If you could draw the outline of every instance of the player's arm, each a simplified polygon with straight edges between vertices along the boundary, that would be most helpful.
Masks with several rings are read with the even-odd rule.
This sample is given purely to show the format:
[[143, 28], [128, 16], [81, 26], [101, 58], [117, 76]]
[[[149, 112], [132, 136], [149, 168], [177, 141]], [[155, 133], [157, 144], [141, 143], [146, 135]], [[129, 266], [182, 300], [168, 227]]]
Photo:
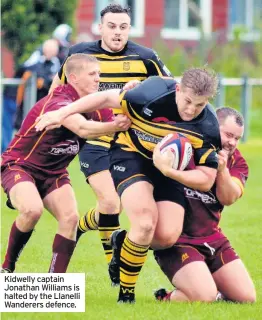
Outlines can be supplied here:
[[40, 131], [45, 128], [50, 129], [50, 128], [59, 127], [64, 120], [71, 115], [78, 113], [89, 113], [93, 111], [106, 108], [109, 106], [112, 108], [121, 109], [121, 101], [120, 90], [116, 89], [109, 90], [93, 93], [83, 97], [76, 101], [58, 110], [48, 112], [42, 115], [37, 119], [38, 123], [36, 125], [36, 130]]
[[54, 89], [60, 85], [61, 85], [63, 84], [58, 75], [58, 72], [53, 79], [53, 80], [49, 89], [49, 93], [48, 91], [49, 95]]
[[176, 170], [172, 168], [173, 156], [172, 152], [168, 150], [163, 154], [161, 154], [159, 145], [157, 145], [154, 151], [153, 158], [154, 163], [157, 168], [166, 176], [179, 182], [190, 188], [205, 192], [210, 190], [213, 185], [215, 181], [217, 172], [216, 165], [211, 164], [211, 162], [206, 165], [198, 165], [194, 168], [196, 169], [184, 171]]
[[[240, 179], [235, 177], [231, 176], [230, 172], [227, 166], [228, 157], [225, 151], [221, 150], [218, 154], [219, 165], [218, 166], [218, 171], [216, 181], [216, 195], [218, 199], [221, 204], [229, 206], [235, 202], [241, 197], [243, 192], [244, 186]], [[243, 165], [242, 168], [238, 168], [238, 172], [247, 171], [247, 166]]]
[[85, 117], [79, 114], [75, 114], [68, 117], [62, 122], [62, 125], [82, 138], [86, 139], [89, 138], [95, 138], [99, 137], [103, 135], [109, 135], [113, 134], [118, 131], [124, 131], [128, 129], [131, 123], [129, 119], [124, 115], [120, 115], [116, 116], [112, 122], [101, 122], [90, 120], [86, 120]]

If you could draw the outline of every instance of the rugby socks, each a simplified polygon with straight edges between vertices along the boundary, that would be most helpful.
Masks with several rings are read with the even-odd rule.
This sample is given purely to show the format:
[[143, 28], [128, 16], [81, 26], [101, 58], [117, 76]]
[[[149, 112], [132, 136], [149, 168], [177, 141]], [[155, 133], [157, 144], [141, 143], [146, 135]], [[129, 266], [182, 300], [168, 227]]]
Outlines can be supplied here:
[[32, 230], [28, 232], [23, 232], [18, 229], [16, 225], [16, 220], [12, 225], [9, 237], [8, 246], [4, 262], [2, 266], [2, 268], [10, 270], [12, 273], [15, 269], [15, 264], [19, 257], [24, 247], [30, 238], [32, 234], [33, 230]]
[[119, 214], [107, 214], [99, 213], [99, 222], [98, 227], [102, 244], [106, 256], [106, 260], [109, 264], [112, 258], [112, 247], [110, 243], [110, 237], [112, 233], [116, 230], [120, 229], [119, 218]]
[[126, 236], [121, 249], [120, 260], [120, 289], [118, 302], [126, 303], [127, 302], [131, 303], [135, 301], [135, 286], [140, 272], [144, 264], [146, 259], [149, 246], [139, 245], [133, 242]]
[[92, 230], [96, 230], [98, 229], [98, 225], [95, 218], [95, 212], [96, 212], [95, 208], [91, 208], [86, 214], [80, 218], [78, 225], [77, 233], [76, 238], [76, 242], [78, 241], [81, 235], [88, 231]]
[[73, 240], [68, 239], [59, 234], [56, 234], [54, 239], [53, 246], [53, 255], [49, 270], [49, 273], [65, 273], [66, 271], [72, 255], [75, 248], [76, 242]]

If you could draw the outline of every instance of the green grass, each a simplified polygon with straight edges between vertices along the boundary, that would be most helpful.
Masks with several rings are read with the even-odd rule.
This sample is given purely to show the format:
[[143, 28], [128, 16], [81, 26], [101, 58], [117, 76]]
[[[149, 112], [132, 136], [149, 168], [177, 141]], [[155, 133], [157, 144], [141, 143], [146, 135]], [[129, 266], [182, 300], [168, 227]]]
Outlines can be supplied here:
[[[226, 303], [205, 304], [201, 303], [183, 304], [163, 304], [155, 302], [152, 295], [154, 289], [164, 286], [171, 290], [171, 286], [154, 261], [151, 252], [139, 279], [137, 287], [137, 303], [133, 306], [115, 304], [118, 290], [110, 287], [105, 260], [97, 232], [90, 232], [81, 239], [72, 258], [68, 272], [86, 272], [86, 313], [2, 313], [2, 320], [23, 319], [88, 319], [98, 319], [102, 320], [109, 319], [180, 319], [198, 320], [211, 319], [262, 319], [262, 305], [261, 301], [262, 287], [262, 271], [261, 234], [262, 221], [261, 208], [262, 182], [261, 166], [262, 140], [253, 140], [239, 148], [249, 163], [250, 174], [245, 193], [242, 199], [224, 211], [222, 222], [223, 231], [227, 234], [233, 245], [245, 263], [256, 285], [258, 302], [253, 305], [242, 305]], [[45, 212], [30, 241], [24, 250], [17, 265], [17, 272], [47, 272], [50, 263], [52, 242], [56, 231], [56, 223], [49, 213]], [[71, 177], [78, 201], [80, 212], [83, 213], [93, 204], [95, 200], [79, 169], [77, 160], [70, 167]], [[2, 196], [2, 211], [1, 236], [2, 244], [1, 255], [3, 260], [10, 228], [16, 216], [16, 212], [5, 207], [5, 196]], [[122, 226], [128, 227], [126, 216], [122, 214], [121, 219]]]

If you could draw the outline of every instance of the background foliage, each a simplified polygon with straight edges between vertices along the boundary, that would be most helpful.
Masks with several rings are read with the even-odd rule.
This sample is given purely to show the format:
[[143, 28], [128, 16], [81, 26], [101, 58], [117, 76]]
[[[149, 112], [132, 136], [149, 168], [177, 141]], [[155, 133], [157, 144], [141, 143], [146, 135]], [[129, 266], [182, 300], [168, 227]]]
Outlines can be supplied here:
[[[160, 41], [155, 44], [154, 48], [165, 63], [174, 76], [180, 76], [186, 68], [207, 65], [217, 71], [223, 77], [240, 78], [245, 75], [252, 78], [261, 78], [262, 62], [262, 42], [252, 42], [248, 43], [239, 40], [239, 37], [236, 33], [234, 39], [226, 43], [219, 42], [215, 35], [209, 40], [201, 40], [197, 46], [193, 49], [188, 50], [179, 43], [177, 43], [175, 48], [171, 54], [165, 44]], [[249, 120], [251, 124], [251, 136], [261, 136], [262, 102], [262, 90], [261, 86], [254, 86], [252, 90], [252, 105], [249, 106]], [[225, 105], [235, 108], [240, 110], [241, 104], [241, 95], [242, 89], [239, 85], [238, 87], [226, 87], [225, 92]]]
[[14, 57], [17, 64], [23, 63], [42, 42], [50, 37], [56, 26], [62, 23], [66, 23], [72, 26], [74, 16], [74, 12], [77, 4], [77, 0], [72, 0], [64, 2], [60, 0], [1, 0], [2, 20], [2, 25], [4, 44], [14, 53]]

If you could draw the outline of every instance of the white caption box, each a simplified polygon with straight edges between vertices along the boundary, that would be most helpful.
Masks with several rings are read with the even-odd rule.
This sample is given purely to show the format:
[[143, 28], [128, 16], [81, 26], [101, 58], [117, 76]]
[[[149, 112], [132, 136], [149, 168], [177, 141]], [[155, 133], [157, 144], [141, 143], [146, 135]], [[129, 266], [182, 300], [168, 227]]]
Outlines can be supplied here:
[[15, 273], [13, 274], [0, 274], [0, 312], [85, 312], [85, 273], [69, 273], [61, 274], [53, 273], [49, 274], [43, 273]]

